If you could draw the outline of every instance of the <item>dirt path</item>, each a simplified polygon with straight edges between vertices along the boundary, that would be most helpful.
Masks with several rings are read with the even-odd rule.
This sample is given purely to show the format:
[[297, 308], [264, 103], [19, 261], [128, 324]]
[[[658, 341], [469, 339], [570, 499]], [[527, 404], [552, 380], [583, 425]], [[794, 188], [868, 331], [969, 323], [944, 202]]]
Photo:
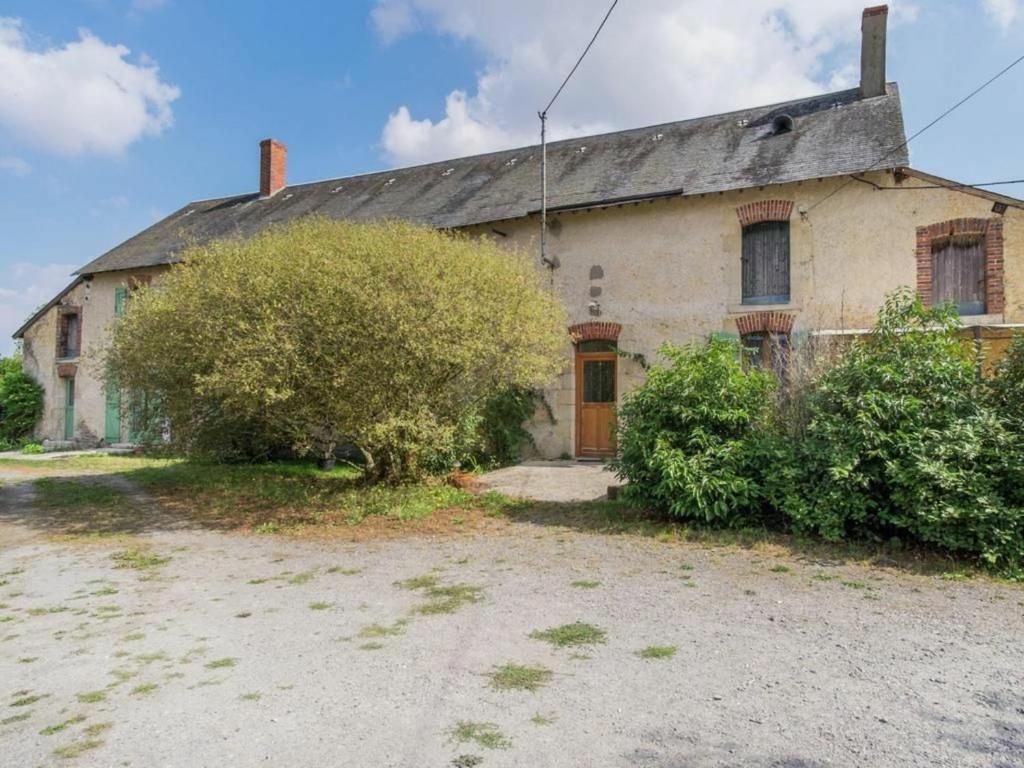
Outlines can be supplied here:
[[[168, 529], [125, 537], [56, 541], [8, 521], [0, 535], [0, 766], [63, 764], [97, 766], [495, 766], [1019, 766], [1024, 759], [1024, 589], [982, 581], [958, 582], [879, 569], [776, 560], [756, 552], [717, 550], [520, 524], [499, 535], [423, 538], [353, 544]], [[487, 673], [507, 662], [550, 669], [554, 676], [535, 692], [492, 689]], [[582, 621], [606, 632], [603, 644], [559, 648], [529, 636], [536, 631]], [[2, 504], [31, 504], [31, 487], [4, 480]], [[141, 516], [154, 513], [145, 497], [134, 495]], [[640, 658], [638, 650], [662, 646], [661, 658]], [[466, 598], [448, 606], [436, 594]], [[427, 576], [412, 586], [395, 582]]]

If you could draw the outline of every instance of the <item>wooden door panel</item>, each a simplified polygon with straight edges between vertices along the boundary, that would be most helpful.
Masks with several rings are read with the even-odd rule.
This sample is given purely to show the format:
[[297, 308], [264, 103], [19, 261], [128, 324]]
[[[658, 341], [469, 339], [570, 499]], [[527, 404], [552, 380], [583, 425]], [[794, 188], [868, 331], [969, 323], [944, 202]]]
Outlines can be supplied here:
[[617, 358], [615, 353], [582, 353], [577, 355], [576, 368], [576, 379], [577, 455], [599, 457], [612, 456], [615, 449], [613, 436], [615, 403], [616, 399]]

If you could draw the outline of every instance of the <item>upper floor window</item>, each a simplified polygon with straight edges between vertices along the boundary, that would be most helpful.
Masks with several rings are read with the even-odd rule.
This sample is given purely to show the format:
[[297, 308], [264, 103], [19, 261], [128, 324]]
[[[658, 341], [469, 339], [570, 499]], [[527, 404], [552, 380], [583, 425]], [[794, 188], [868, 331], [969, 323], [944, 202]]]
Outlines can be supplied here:
[[790, 302], [790, 225], [788, 221], [762, 221], [744, 226], [742, 232], [742, 300], [744, 304], [784, 304]]
[[966, 233], [938, 239], [932, 242], [932, 300], [933, 304], [954, 303], [961, 315], [981, 315], [986, 313], [985, 246], [983, 233]]
[[58, 320], [57, 359], [67, 359], [79, 357], [81, 342], [81, 321], [80, 308], [63, 308]]

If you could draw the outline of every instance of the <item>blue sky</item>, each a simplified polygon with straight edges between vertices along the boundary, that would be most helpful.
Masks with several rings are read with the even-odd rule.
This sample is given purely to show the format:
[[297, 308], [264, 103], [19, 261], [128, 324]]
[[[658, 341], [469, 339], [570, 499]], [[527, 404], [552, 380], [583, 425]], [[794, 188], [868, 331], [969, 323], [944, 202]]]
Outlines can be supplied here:
[[[556, 6], [543, 0], [383, 0], [360, 2], [247, 2], [242, 4], [191, 0], [6, 0], [0, 11], [0, 350], [10, 350], [9, 336], [24, 317], [68, 282], [70, 271], [189, 201], [256, 189], [259, 140], [272, 135], [288, 144], [290, 181], [314, 180], [531, 142], [536, 138], [536, 114], [601, 19], [604, 0], [564, 0]], [[551, 123], [555, 137], [649, 124], [795, 97], [857, 83], [861, 2], [846, 0], [621, 0], [603, 36], [553, 111]], [[891, 4], [888, 77], [900, 83], [909, 134], [922, 125], [1024, 51], [1023, 0], [906, 0]], [[967, 183], [1024, 177], [1024, 71], [1023, 65], [910, 146], [914, 166]], [[1024, 198], [1024, 187], [1000, 190]]]

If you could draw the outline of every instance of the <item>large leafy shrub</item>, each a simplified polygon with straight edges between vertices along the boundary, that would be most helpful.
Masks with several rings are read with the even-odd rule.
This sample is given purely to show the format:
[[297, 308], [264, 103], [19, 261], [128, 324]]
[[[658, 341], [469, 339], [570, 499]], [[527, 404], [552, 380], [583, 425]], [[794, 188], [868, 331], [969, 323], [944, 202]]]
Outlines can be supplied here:
[[650, 367], [646, 381], [626, 397], [618, 413], [617, 441], [620, 452], [612, 467], [627, 484], [623, 494], [633, 502], [678, 518], [709, 524], [731, 526], [748, 524], [758, 517], [762, 501], [759, 452], [770, 414], [774, 379], [767, 373], [742, 368], [739, 347], [735, 341], [715, 339], [678, 348], [667, 344], [660, 352], [668, 363]]
[[353, 443], [365, 453], [370, 475], [395, 479], [421, 474], [439, 456], [452, 455], [488, 399], [511, 387], [533, 387], [547, 383], [560, 370], [565, 339], [564, 311], [529, 259], [489, 242], [394, 222], [361, 225], [310, 218], [254, 236], [188, 249], [180, 263], [154, 287], [141, 290], [114, 331], [108, 358], [112, 377], [146, 403], [157, 404], [169, 423], [172, 441], [188, 452], [245, 458], [281, 445], [318, 456], [329, 456], [340, 444]]
[[41, 415], [43, 406], [43, 391], [40, 385], [23, 372], [20, 356], [12, 356], [0, 359], [0, 443], [10, 446], [15, 446], [30, 434]]
[[889, 295], [870, 337], [854, 342], [836, 364], [822, 375], [808, 396], [808, 423], [800, 450], [798, 486], [780, 495], [793, 527], [832, 539], [901, 536], [979, 557], [997, 568], [1021, 562], [1024, 551], [1024, 517], [1015, 499], [1005, 496], [1008, 451], [1013, 450], [1013, 434], [981, 391], [972, 352], [958, 334], [959, 322], [953, 307], [924, 308], [908, 289]]

